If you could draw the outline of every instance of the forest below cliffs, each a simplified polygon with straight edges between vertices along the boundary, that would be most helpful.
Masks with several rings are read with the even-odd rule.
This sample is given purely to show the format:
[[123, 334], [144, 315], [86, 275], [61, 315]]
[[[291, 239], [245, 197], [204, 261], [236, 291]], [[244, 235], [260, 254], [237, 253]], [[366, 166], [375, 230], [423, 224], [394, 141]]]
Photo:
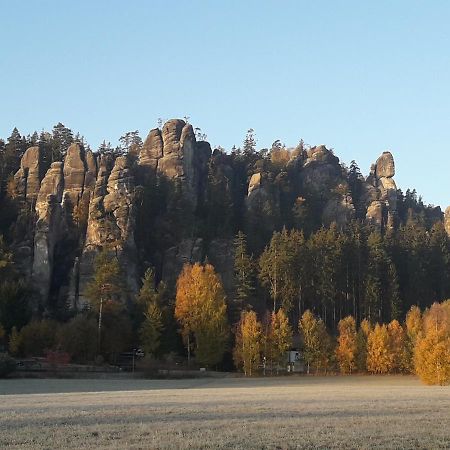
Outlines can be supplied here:
[[[252, 310], [259, 320], [281, 310], [295, 331], [305, 311], [311, 311], [334, 336], [342, 319], [352, 315], [357, 326], [365, 319], [372, 324], [403, 320], [413, 305], [423, 309], [450, 298], [450, 209], [446, 214], [437, 206], [425, 205], [414, 189], [403, 192], [395, 186], [395, 162], [389, 150], [377, 155], [368, 175], [363, 175], [354, 160], [347, 167], [330, 148], [306, 145], [301, 139], [296, 148], [287, 148], [279, 139], [269, 148], [258, 150], [254, 131], [249, 129], [240, 147], [211, 149], [202, 131], [183, 120], [173, 119], [151, 130], [143, 141], [136, 130], [123, 135], [117, 148], [105, 142], [94, 151], [82, 136], [59, 123], [51, 131], [22, 136], [16, 128], [6, 140], [0, 140], [0, 346], [22, 355], [42, 354], [47, 350], [64, 349], [73, 360], [86, 361], [98, 354], [113, 361], [117, 353], [141, 346], [156, 357], [175, 353], [186, 355], [221, 353], [213, 362], [220, 365], [224, 351], [232, 349], [235, 334], [229, 333], [245, 314]], [[198, 342], [212, 342], [211, 335], [224, 337], [218, 348], [203, 348]], [[204, 318], [201, 311], [209, 311], [208, 321], [216, 327], [193, 330]], [[100, 311], [103, 315], [102, 331], [97, 331]], [[194, 303], [202, 306], [194, 319]]]

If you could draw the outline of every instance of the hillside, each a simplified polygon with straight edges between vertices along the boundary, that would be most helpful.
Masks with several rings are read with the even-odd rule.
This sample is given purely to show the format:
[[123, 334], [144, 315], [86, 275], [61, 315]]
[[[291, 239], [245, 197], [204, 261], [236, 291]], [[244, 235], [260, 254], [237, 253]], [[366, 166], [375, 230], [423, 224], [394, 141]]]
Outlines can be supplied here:
[[[176, 279], [184, 263], [209, 261], [223, 279], [231, 322], [235, 319], [243, 305], [237, 293], [240, 281], [236, 266], [236, 234], [245, 233], [244, 249], [253, 265], [252, 285], [248, 298], [254, 308], [262, 312], [272, 304], [270, 291], [259, 273], [258, 258], [275, 237], [296, 238], [291, 230], [300, 230], [305, 255], [292, 270], [303, 278], [295, 294], [281, 293], [279, 299], [286, 306], [289, 302], [294, 321], [305, 307], [311, 307], [324, 317], [331, 328], [345, 312], [361, 317], [371, 311], [375, 319], [386, 320], [405, 313], [412, 304], [426, 305], [450, 297], [449, 262], [449, 240], [444, 228], [450, 233], [450, 209], [445, 217], [440, 208], [424, 205], [414, 190], [403, 193], [396, 188], [394, 156], [387, 151], [378, 156], [367, 177], [362, 176], [355, 161], [347, 168], [332, 151], [323, 145], [308, 147], [301, 142], [295, 149], [288, 149], [277, 140], [269, 150], [256, 150], [252, 132], [247, 135], [242, 148], [229, 152], [211, 147], [190, 124], [176, 118], [151, 131], [143, 143], [133, 134], [123, 149], [113, 149], [106, 145], [93, 152], [62, 125], [54, 132], [24, 138], [14, 133], [0, 148], [2, 165], [0, 207], [0, 232], [4, 235], [3, 254], [12, 254], [9, 271], [3, 270], [3, 279], [26, 281], [27, 301], [32, 314], [64, 320], [87, 307], [86, 288], [93, 274], [95, 256], [103, 249], [117, 256], [126, 281], [128, 299], [133, 299], [141, 284], [140, 280], [148, 266], [154, 268], [157, 283], [162, 279], [168, 288], [167, 301], [172, 302]], [[369, 299], [367, 289], [375, 273], [380, 287], [375, 299]]]

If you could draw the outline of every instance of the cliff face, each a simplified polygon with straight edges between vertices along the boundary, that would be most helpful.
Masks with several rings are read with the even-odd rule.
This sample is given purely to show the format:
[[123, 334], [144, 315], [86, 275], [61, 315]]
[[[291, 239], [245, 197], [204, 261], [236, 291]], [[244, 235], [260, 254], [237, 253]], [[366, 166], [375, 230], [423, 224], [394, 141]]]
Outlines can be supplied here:
[[[48, 308], [50, 303], [68, 303], [74, 310], [86, 306], [85, 288], [92, 276], [95, 256], [103, 248], [118, 255], [131, 294], [137, 291], [142, 270], [149, 264], [157, 265], [160, 276], [173, 286], [184, 262], [202, 261], [207, 257], [222, 275], [227, 293], [233, 294], [233, 264], [232, 233], [221, 234], [215, 228], [206, 233], [205, 198], [211, 182], [211, 174], [213, 170], [224, 187], [217, 192], [231, 196], [242, 191], [242, 211], [247, 223], [260, 227], [262, 222], [269, 232], [282, 226], [282, 215], [304, 201], [316, 209], [320, 224], [328, 225], [333, 222], [343, 226], [355, 217], [355, 206], [350, 191], [347, 173], [335, 155], [324, 146], [290, 152], [290, 159], [280, 171], [273, 173], [258, 162], [246, 180], [244, 189], [234, 189], [237, 184], [231, 156], [218, 153], [211, 159], [211, 148], [207, 142], [197, 142], [191, 125], [177, 119], [168, 121], [161, 129], [150, 130], [136, 161], [131, 154], [115, 157], [108, 155], [95, 155], [76, 142], [70, 146], [63, 162], [53, 162], [45, 174], [39, 147], [31, 147], [25, 153], [14, 179], [14, 194], [20, 210], [14, 233], [18, 266], [40, 292], [41, 302], [36, 308]], [[373, 165], [370, 175], [361, 181], [361, 204], [368, 221], [381, 228], [396, 226], [397, 204], [397, 189], [393, 178], [396, 172], [391, 152], [384, 152]], [[146, 247], [135, 240], [137, 236], [154, 235], [158, 245]], [[150, 213], [143, 209], [143, 195], [151, 196]], [[445, 214], [446, 229], [450, 234], [450, 207]], [[185, 232], [174, 231], [174, 216]], [[171, 194], [162, 194], [164, 185], [170, 186]]]
[[395, 174], [395, 166], [393, 156], [389, 151], [385, 151], [371, 168], [371, 172], [366, 181], [370, 185], [366, 187], [366, 202], [369, 204], [366, 217], [368, 221], [380, 227], [394, 228], [397, 211], [397, 188], [393, 178]]

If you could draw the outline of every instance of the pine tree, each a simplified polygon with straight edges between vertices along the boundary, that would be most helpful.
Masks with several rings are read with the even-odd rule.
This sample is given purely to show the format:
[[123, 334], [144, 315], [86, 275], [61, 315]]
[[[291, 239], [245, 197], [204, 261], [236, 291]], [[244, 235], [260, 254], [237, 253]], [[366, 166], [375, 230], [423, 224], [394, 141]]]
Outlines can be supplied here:
[[139, 331], [140, 339], [141, 344], [145, 352], [155, 356], [160, 346], [160, 339], [163, 329], [163, 317], [160, 302], [161, 292], [157, 291], [155, 287], [155, 279], [153, 269], [147, 269], [142, 280], [142, 286], [137, 297], [139, 308], [143, 313], [143, 320], [141, 323]]
[[239, 231], [234, 242], [234, 271], [236, 282], [236, 291], [235, 300], [231, 313], [233, 324], [239, 316], [242, 310], [250, 307], [255, 288], [255, 283], [254, 262], [247, 252], [247, 246], [245, 234]]
[[113, 314], [123, 307], [125, 290], [120, 266], [117, 257], [111, 255], [109, 251], [103, 249], [96, 257], [94, 263], [94, 271], [93, 276], [86, 289], [86, 297], [90, 303], [90, 308], [98, 314], [98, 352], [101, 353], [102, 347], [102, 322], [106, 317], [107, 314]]
[[341, 372], [345, 374], [350, 373], [353, 371], [356, 365], [357, 341], [356, 326], [354, 318], [352, 316], [348, 316], [340, 321], [338, 324], [339, 335], [338, 340], [338, 346], [336, 350], [336, 354]]
[[243, 149], [244, 155], [251, 155], [255, 153], [256, 151], [256, 142], [254, 130], [251, 127], [247, 132], [243, 144]]
[[155, 356], [160, 346], [160, 339], [163, 327], [162, 320], [162, 314], [158, 305], [154, 303], [149, 303], [144, 317], [145, 317], [139, 332], [140, 336], [140, 340], [142, 347], [146, 353]]
[[63, 124], [60, 122], [53, 127], [51, 147], [52, 145], [52, 161], [61, 161], [64, 157], [69, 147], [74, 141], [73, 132]]
[[233, 352], [233, 359], [236, 367], [241, 369], [246, 376], [252, 376], [257, 370], [259, 366], [262, 343], [262, 329], [261, 324], [257, 319], [256, 313], [253, 311], [243, 311], [241, 314], [241, 318], [236, 327], [235, 332], [235, 346]]

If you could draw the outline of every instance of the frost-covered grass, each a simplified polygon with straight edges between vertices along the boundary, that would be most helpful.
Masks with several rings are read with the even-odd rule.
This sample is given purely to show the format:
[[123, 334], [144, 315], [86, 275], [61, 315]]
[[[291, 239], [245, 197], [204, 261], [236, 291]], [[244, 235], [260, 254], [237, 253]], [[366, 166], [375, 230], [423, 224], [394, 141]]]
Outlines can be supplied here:
[[35, 449], [84, 448], [231, 448], [365, 448], [369, 449], [404, 448], [450, 448], [450, 387], [427, 387], [412, 377], [391, 376], [381, 377], [354, 376], [350, 377], [297, 377], [246, 379], [239, 378], [180, 380], [0, 380], [0, 404], [0, 448], [31, 448]]

